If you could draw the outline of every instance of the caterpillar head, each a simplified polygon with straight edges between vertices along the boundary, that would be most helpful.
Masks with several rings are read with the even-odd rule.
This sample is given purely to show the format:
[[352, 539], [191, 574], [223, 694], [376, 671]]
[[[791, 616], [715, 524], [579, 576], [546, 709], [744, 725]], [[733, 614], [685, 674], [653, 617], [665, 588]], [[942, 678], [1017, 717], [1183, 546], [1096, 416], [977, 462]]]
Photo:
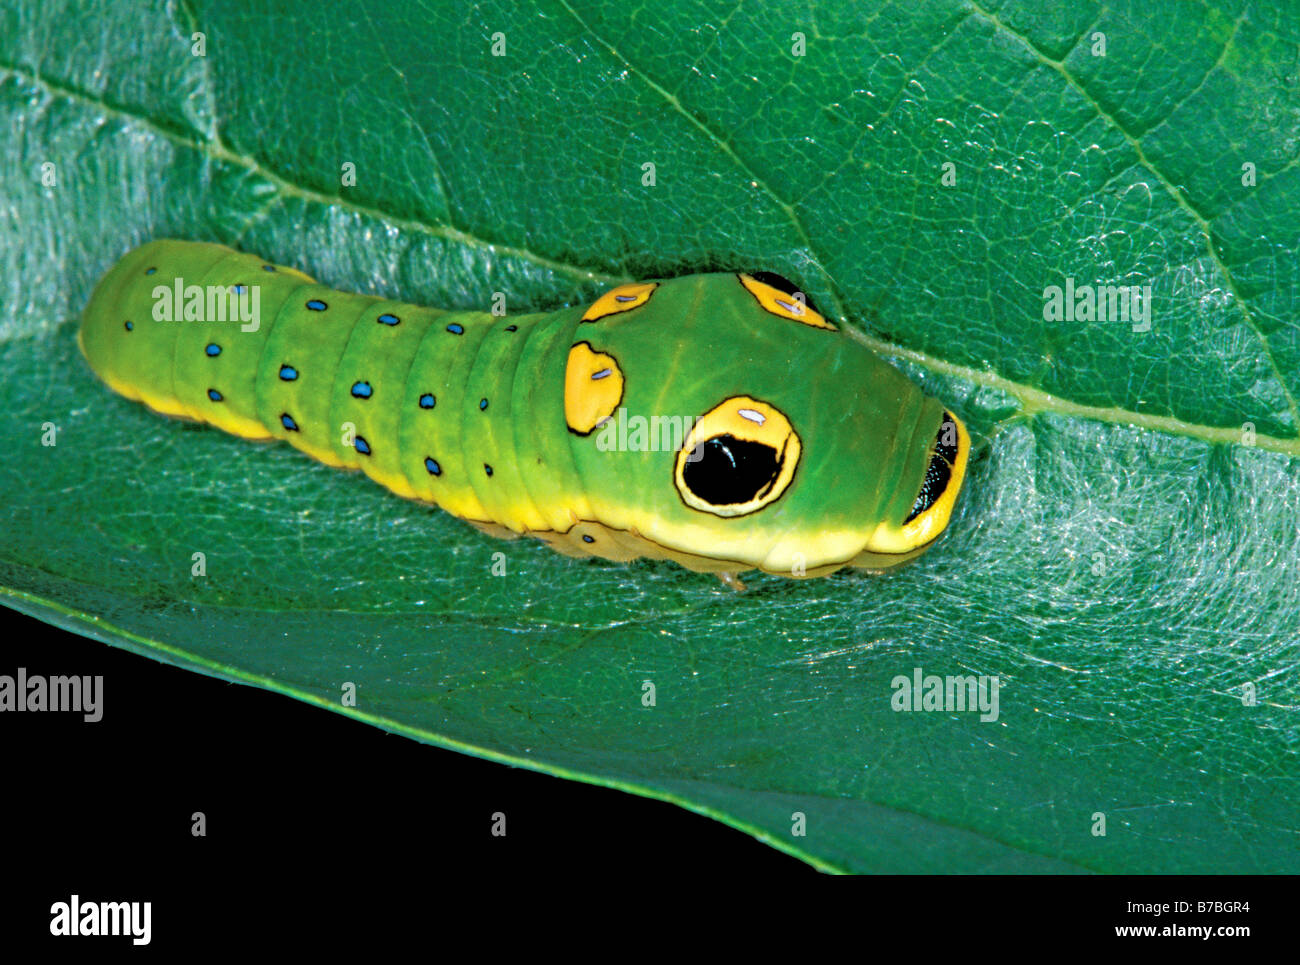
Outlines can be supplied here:
[[669, 555], [700, 569], [760, 569], [785, 575], [817, 575], [849, 564], [877, 568], [895, 565], [924, 551], [947, 527], [965, 472], [970, 440], [961, 422], [874, 353], [822, 316], [794, 286], [774, 274], [702, 274], [617, 287], [584, 310], [566, 367], [565, 416], [574, 455], [599, 523], [649, 540]]

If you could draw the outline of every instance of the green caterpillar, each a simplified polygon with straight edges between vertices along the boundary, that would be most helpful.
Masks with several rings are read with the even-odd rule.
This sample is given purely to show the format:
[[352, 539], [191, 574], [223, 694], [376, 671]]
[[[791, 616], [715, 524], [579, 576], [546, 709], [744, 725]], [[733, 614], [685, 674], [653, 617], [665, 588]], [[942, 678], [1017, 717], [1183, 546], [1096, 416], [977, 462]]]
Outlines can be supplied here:
[[83, 316], [78, 342], [92, 369], [114, 390], [168, 415], [206, 422], [245, 438], [281, 439], [328, 465], [358, 469], [399, 495], [437, 505], [497, 536], [536, 536], [563, 554], [611, 559], [670, 558], [694, 570], [731, 574], [755, 568], [786, 576], [819, 576], [847, 565], [881, 570], [915, 556], [931, 545], [947, 525], [966, 470], [970, 442], [963, 424], [886, 362], [841, 332], [775, 274], [705, 274], [619, 286], [585, 307], [504, 318], [485, 312], [439, 310], [329, 289], [300, 272], [220, 245], [162, 240], [130, 251], [100, 281]]

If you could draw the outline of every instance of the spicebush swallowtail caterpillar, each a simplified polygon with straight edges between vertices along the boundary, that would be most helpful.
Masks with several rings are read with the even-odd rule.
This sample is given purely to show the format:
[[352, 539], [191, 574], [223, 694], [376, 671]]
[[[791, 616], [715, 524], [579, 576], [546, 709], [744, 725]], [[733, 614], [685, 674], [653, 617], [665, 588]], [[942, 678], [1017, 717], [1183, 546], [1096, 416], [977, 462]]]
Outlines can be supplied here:
[[[891, 366], [822, 316], [777, 275], [703, 274], [618, 286], [586, 306], [518, 316], [434, 309], [329, 289], [294, 269], [216, 244], [159, 240], [130, 251], [100, 281], [83, 316], [78, 342], [92, 369], [113, 389], [166, 415], [205, 422], [250, 439], [281, 439], [328, 465], [360, 470], [398, 495], [434, 504], [497, 536], [537, 536], [562, 554], [610, 559], [669, 558], [694, 570], [731, 574], [755, 568], [783, 576], [821, 576], [847, 565], [872, 569], [894, 566], [924, 551], [945, 530], [964, 477], [970, 442], [963, 424]], [[255, 324], [237, 318], [235, 297], [257, 308]], [[230, 316], [208, 296], [213, 290], [232, 295]], [[676, 419], [681, 438], [663, 444]]]

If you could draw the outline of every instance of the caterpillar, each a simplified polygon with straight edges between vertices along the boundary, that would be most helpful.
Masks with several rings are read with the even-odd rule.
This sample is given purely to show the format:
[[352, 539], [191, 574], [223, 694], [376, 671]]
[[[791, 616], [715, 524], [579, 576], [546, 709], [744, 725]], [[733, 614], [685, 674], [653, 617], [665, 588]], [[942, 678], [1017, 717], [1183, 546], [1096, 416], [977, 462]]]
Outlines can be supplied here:
[[961, 421], [880, 357], [841, 331], [788, 282], [773, 273], [711, 273], [619, 285], [587, 305], [545, 313], [513, 315], [435, 309], [330, 289], [295, 269], [216, 244], [159, 239], [130, 251], [99, 281], [83, 314], [77, 341], [91, 368], [110, 388], [163, 414], [210, 424], [246, 439], [281, 440], [330, 466], [360, 470], [397, 495], [435, 505], [496, 536], [535, 536], [563, 554], [619, 561], [661, 557], [727, 578], [752, 569], [792, 577], [821, 576], [846, 566], [880, 570], [912, 558], [931, 546], [947, 526], [964, 477], [971, 442]]

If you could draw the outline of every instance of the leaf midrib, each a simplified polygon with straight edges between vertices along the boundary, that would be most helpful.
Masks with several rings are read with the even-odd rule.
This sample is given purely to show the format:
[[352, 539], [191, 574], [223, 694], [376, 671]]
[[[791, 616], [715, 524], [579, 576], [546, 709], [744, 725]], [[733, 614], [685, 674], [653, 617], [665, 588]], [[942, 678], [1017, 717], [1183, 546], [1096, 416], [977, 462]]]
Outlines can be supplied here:
[[[493, 242], [451, 225], [432, 225], [416, 219], [396, 217], [380, 209], [298, 185], [267, 168], [253, 156], [230, 150], [218, 136], [206, 143], [127, 108], [0, 58], [0, 69], [55, 94], [147, 129], [177, 145], [194, 150], [214, 160], [239, 167], [273, 185], [278, 193], [251, 217], [246, 225], [262, 215], [275, 199], [288, 196], [326, 206], [335, 206], [406, 230], [529, 261], [548, 270], [585, 281], [606, 285], [625, 283], [632, 279], [565, 263], [519, 247]], [[1174, 417], [1140, 413], [1117, 406], [1106, 407], [1083, 404], [1001, 376], [991, 369], [980, 370], [954, 363], [917, 350], [887, 342], [849, 327], [844, 330], [880, 354], [907, 360], [937, 374], [959, 378], [974, 385], [1004, 392], [1019, 401], [1022, 415], [1046, 413], [1118, 425], [1128, 425], [1217, 444], [1242, 445], [1300, 458], [1300, 436], [1288, 439], [1256, 432], [1254, 447], [1244, 444], [1241, 426], [1221, 427], [1189, 422]]]

